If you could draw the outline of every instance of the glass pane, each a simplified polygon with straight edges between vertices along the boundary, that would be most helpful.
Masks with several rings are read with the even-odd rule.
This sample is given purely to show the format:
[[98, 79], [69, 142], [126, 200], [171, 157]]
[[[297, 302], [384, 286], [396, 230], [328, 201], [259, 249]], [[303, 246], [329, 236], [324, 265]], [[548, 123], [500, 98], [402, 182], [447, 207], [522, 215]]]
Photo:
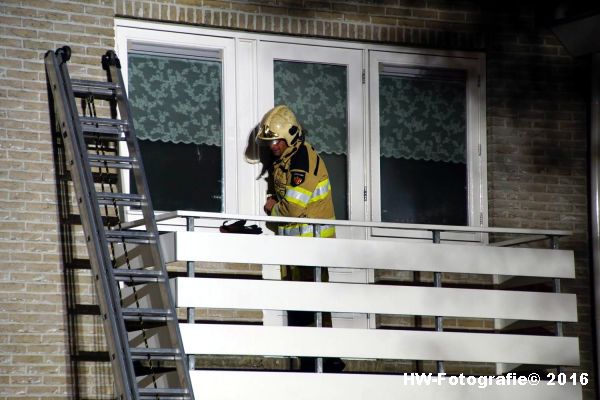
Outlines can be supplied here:
[[379, 89], [381, 207], [381, 221], [392, 222], [455, 225], [468, 225], [468, 212], [466, 154], [466, 77], [463, 72], [420, 68], [383, 67], [380, 76]]
[[129, 92], [135, 124], [154, 208], [158, 210], [167, 211], [179, 209], [217, 212], [223, 209], [222, 127], [221, 64], [219, 60], [189, 58], [130, 53], [128, 58], [129, 78]]
[[274, 61], [274, 98], [275, 104], [286, 104], [293, 110], [306, 133], [307, 141], [312, 144], [326, 163], [332, 186], [335, 211], [337, 219], [348, 219], [348, 208], [347, 137], [348, 133], [347, 120], [347, 70], [345, 66], [313, 63], [282, 61]]

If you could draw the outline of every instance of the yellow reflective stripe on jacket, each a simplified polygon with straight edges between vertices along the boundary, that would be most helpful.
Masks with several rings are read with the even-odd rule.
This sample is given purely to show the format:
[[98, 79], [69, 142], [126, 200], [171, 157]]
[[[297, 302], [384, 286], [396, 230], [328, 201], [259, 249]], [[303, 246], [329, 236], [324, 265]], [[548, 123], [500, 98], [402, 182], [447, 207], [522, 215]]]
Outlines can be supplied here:
[[317, 184], [315, 190], [311, 193], [301, 187], [296, 187], [288, 186], [285, 194], [285, 198], [288, 202], [304, 207], [309, 203], [315, 202], [323, 199], [331, 192], [331, 187], [329, 179], [325, 179]]
[[325, 238], [334, 237], [336, 232], [335, 231], [335, 227], [332, 225], [318, 225], [317, 228], [318, 237]]
[[300, 187], [296, 187], [288, 186], [284, 197], [287, 201], [291, 203], [296, 204], [302, 207], [306, 207], [310, 199], [312, 194], [308, 191]]
[[314, 237], [319, 237], [324, 238], [333, 237], [335, 234], [335, 227], [331, 225], [316, 225], [313, 229], [313, 225], [307, 224], [289, 224], [284, 226], [279, 226], [279, 234], [286, 236]]
[[279, 234], [286, 236], [313, 236], [313, 229], [311, 225], [305, 224], [288, 224], [283, 226], [279, 226]]
[[323, 199], [330, 193], [331, 189], [331, 187], [329, 179], [325, 179], [317, 184], [316, 188], [315, 188], [309, 201], [309, 203], [315, 202]]

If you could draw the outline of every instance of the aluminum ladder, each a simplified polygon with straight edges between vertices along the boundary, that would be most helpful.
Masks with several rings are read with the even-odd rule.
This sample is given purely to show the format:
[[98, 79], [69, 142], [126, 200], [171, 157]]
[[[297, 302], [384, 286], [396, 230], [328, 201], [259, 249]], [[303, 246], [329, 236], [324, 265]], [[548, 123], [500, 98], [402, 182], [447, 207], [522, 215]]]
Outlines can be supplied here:
[[[74, 187], [93, 277], [95, 283], [114, 376], [117, 399], [125, 400], [168, 399], [194, 400], [187, 359], [184, 352], [175, 308], [159, 240], [159, 236], [132, 118], [118, 59], [113, 51], [108, 51], [100, 60], [108, 78], [106, 82], [71, 79], [67, 65], [72, 51], [66, 46], [45, 54], [45, 64], [51, 99], [54, 105], [57, 132], [64, 148], [67, 167]], [[136, 229], [124, 229], [123, 206], [140, 208], [143, 216]], [[136, 193], [124, 193], [119, 190], [119, 174], [129, 170]], [[108, 118], [98, 117], [96, 108], [107, 112]], [[81, 111], [77, 105], [77, 100], [81, 101]]]

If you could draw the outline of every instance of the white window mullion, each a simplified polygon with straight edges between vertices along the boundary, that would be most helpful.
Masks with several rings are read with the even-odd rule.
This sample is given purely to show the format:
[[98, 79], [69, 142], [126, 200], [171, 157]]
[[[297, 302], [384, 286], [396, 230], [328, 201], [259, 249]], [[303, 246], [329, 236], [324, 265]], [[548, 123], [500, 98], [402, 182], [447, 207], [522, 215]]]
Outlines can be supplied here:
[[259, 94], [257, 82], [257, 41], [253, 39], [236, 38], [236, 81], [237, 149], [237, 173], [236, 177], [238, 190], [237, 198], [238, 204], [238, 213], [243, 214], [254, 214], [262, 208], [263, 203], [259, 204], [264, 198], [259, 197], [261, 182], [257, 178], [262, 170], [258, 159], [257, 148], [251, 135], [257, 125], [259, 117], [257, 107], [257, 101]]
[[238, 119], [236, 110], [237, 106], [236, 101], [237, 97], [236, 90], [236, 68], [237, 63], [236, 58], [235, 44], [233, 39], [223, 39], [220, 45], [223, 53], [223, 101], [222, 103], [223, 111], [223, 206], [225, 212], [234, 213], [238, 212], [238, 183], [237, 174], [240, 161], [238, 155], [237, 142], [238, 144], [237, 129], [237, 123]]
[[370, 163], [368, 164], [370, 173], [370, 187], [369, 194], [371, 209], [371, 221], [381, 221], [381, 209], [379, 206], [381, 203], [381, 188], [380, 167], [379, 163], [380, 157], [380, 140], [379, 133], [380, 129], [379, 120], [379, 59], [370, 52], [369, 69], [369, 94], [370, 116], [370, 132], [369, 136], [370, 148]]

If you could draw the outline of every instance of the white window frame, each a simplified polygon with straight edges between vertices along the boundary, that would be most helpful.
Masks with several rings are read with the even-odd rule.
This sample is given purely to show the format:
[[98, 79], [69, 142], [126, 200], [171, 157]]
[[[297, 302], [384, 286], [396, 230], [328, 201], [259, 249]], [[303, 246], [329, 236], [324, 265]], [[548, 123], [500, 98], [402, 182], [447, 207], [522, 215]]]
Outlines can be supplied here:
[[[376, 61], [403, 57], [415, 65], [465, 68], [468, 72], [467, 122], [468, 126], [469, 222], [471, 226], [487, 226], [487, 177], [485, 105], [485, 58], [483, 53], [425, 50], [386, 45], [266, 34], [115, 18], [115, 25], [117, 54], [122, 61], [124, 77], [127, 83], [127, 57], [128, 43], [136, 40], [184, 47], [218, 49], [222, 50], [223, 60], [224, 170], [224, 209], [225, 213], [261, 214], [265, 194], [262, 185], [256, 183], [260, 169], [258, 165], [245, 162], [244, 156], [250, 132], [254, 129], [267, 105], [263, 104], [260, 96], [264, 95], [264, 88], [260, 87], [261, 63], [258, 57], [260, 45], [267, 42], [335, 49], [354, 49], [362, 51], [364, 68], [363, 75], [367, 78], [363, 83], [362, 107], [364, 126], [362, 138], [365, 150], [363, 156], [363, 176], [356, 178], [357, 182], [366, 182], [367, 198], [364, 202], [364, 220], [377, 221], [377, 213], [373, 213], [373, 204], [379, 200], [374, 184], [378, 179], [378, 171], [372, 171], [371, 163], [378, 155], [379, 139], [368, 133], [377, 131], [373, 118], [378, 100], [372, 93], [377, 77]], [[385, 231], [367, 230], [366, 236], [394, 237]], [[446, 235], [443, 239], [472, 240], [479, 241], [479, 237], [459, 235], [455, 237]], [[349, 182], [353, 197], [358, 192], [363, 196], [363, 189], [360, 184]], [[432, 240], [424, 234], [407, 231], [405, 236]], [[358, 215], [351, 210], [351, 219], [359, 220]]]
[[[174, 57], [179, 53], [196, 53], [200, 55], [207, 50], [221, 53], [222, 71], [222, 127], [223, 131], [222, 144], [222, 169], [224, 186], [222, 199], [223, 212], [236, 213], [238, 202], [238, 189], [236, 181], [227, 177], [235, 176], [239, 159], [236, 148], [237, 142], [236, 129], [237, 125], [235, 108], [236, 104], [230, 100], [236, 98], [235, 75], [235, 41], [231, 38], [208, 37], [190, 33], [172, 32], [150, 29], [140, 29], [118, 26], [116, 32], [116, 53], [121, 61], [121, 70], [125, 84], [128, 85], [128, 54], [135, 44], [143, 43], [146, 48], [151, 49], [153, 45], [162, 49], [166, 46], [172, 49]], [[140, 218], [141, 210], [127, 208], [125, 211], [127, 220], [134, 220]], [[124, 171], [121, 176], [124, 189], [128, 191], [130, 179], [128, 172]], [[127, 154], [127, 148], [123, 143], [119, 149], [122, 154]], [[202, 171], [198, 171], [199, 181], [202, 175]], [[168, 174], [168, 164], [165, 168]]]
[[[373, 221], [381, 221], [381, 184], [379, 162], [380, 157], [379, 92], [380, 65], [394, 65], [410, 67], [439, 68], [462, 70], [466, 72], [466, 133], [467, 175], [468, 226], [487, 226], [487, 178], [486, 169], [485, 100], [485, 95], [482, 77], [482, 60], [470, 58], [443, 55], [417, 54], [398, 52], [378, 51], [370, 51], [369, 57], [370, 95], [370, 112], [371, 118], [370, 137], [371, 177], [372, 199], [372, 215]], [[373, 236], [386, 236], [431, 239], [421, 232], [397, 230], [393, 231], [375, 228], [371, 230]], [[480, 240], [480, 235], [447, 232], [443, 232], [441, 238], [448, 240]]]

